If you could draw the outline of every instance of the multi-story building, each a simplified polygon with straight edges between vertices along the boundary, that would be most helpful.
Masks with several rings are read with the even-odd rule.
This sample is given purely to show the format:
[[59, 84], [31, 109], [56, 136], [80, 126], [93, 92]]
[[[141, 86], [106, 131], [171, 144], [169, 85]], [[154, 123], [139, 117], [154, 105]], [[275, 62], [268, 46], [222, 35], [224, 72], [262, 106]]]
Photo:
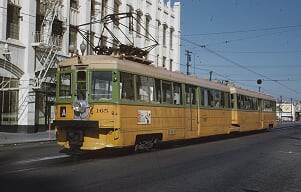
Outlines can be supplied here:
[[[109, 14], [116, 14], [129, 12], [134, 13], [135, 20], [125, 18], [108, 26], [113, 33], [123, 44], [127, 43], [125, 35], [132, 39], [135, 47], [146, 47], [151, 44], [147, 38], [149, 34], [160, 44], [149, 52], [147, 59], [153, 61], [153, 65], [175, 71], [180, 71], [180, 2], [171, 3], [171, 1], [155, 0], [43, 0], [1, 0], [0, 5], [0, 126], [0, 131], [23, 132], [32, 132], [45, 127], [49, 122], [54, 101], [55, 86], [54, 75], [56, 63], [69, 57], [74, 53], [79, 53], [82, 47], [88, 47], [79, 54], [95, 54], [92, 48], [87, 45], [88, 41], [79, 34], [77, 26], [86, 23], [92, 23], [83, 27], [90, 41], [94, 43], [113, 47], [119, 45], [107, 30], [102, 33], [103, 23], [92, 24], [94, 22], [100, 20]], [[122, 33], [116, 29], [125, 29]]]

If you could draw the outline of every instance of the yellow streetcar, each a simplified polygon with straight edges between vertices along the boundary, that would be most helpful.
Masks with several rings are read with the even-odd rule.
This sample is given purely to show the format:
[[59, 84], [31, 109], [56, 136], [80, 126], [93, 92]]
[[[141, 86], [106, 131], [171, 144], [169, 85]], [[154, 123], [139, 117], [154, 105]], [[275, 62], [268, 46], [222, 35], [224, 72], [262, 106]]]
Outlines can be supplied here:
[[232, 106], [232, 130], [241, 132], [266, 129], [269, 130], [274, 127], [275, 127], [276, 123], [276, 101], [272, 96], [235, 87], [231, 87], [230, 89], [232, 102], [233, 100]]
[[122, 147], [133, 146], [136, 150], [153, 148], [160, 142], [189, 139], [215, 135], [228, 134], [232, 132], [248, 131], [262, 129], [274, 128], [276, 122], [275, 101], [273, 97], [264, 94], [253, 92], [223, 83], [200, 79], [149, 65], [149, 61], [138, 59], [145, 62], [136, 62], [134, 57], [129, 58], [122, 55], [90, 55], [88, 56], [78, 56], [65, 60], [58, 64], [58, 70], [56, 76], [57, 83], [55, 123], [57, 141], [59, 145], [70, 149], [93, 150], [111, 147]]

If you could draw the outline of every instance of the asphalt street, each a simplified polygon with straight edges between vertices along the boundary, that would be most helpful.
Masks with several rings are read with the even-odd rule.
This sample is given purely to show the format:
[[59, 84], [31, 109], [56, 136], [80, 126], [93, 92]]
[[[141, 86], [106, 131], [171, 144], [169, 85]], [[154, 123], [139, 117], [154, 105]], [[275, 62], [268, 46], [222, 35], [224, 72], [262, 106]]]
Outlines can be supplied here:
[[158, 150], [141, 153], [133, 153], [129, 149], [115, 150], [102, 150], [88, 153], [72, 154], [56, 145], [54, 141], [23, 144], [0, 147], [0, 181], [1, 191], [19, 191], [23, 190], [34, 191], [103, 191], [107, 192], [126, 191], [177, 191], [182, 191], [263, 192], [301, 192], [301, 125], [282, 129], [276, 129], [271, 132], [264, 132], [220, 139], [200, 140], [186, 143], [180, 142], [164, 145]]

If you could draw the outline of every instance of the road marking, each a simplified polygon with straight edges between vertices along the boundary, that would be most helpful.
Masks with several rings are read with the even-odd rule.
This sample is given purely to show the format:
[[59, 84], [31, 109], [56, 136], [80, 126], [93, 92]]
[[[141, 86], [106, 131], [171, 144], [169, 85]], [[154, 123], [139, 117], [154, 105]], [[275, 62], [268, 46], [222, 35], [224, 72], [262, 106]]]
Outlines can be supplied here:
[[297, 154], [298, 155], [300, 153], [296, 153], [292, 151], [279, 151], [280, 153], [291, 154]]
[[23, 169], [12, 171], [7, 172], [4, 174], [8, 174], [17, 173], [33, 170], [38, 168], [25, 168], [27, 169]]
[[57, 159], [69, 157], [71, 156], [64, 154], [63, 155], [59, 155], [55, 156], [44, 157], [32, 159], [21, 161], [16, 162], [19, 164], [31, 163], [33, 162], [44, 161]]

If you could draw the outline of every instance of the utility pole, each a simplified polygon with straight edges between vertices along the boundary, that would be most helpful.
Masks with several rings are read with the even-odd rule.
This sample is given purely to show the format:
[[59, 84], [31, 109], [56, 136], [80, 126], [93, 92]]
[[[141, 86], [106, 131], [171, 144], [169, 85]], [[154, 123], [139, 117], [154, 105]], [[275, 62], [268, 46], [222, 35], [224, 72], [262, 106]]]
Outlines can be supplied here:
[[210, 71], [209, 74], [209, 81], [213, 80], [212, 79], [212, 75], [213, 71]]
[[292, 122], [294, 122], [294, 118], [293, 107], [293, 98], [291, 98], [291, 110]]
[[282, 96], [280, 96], [280, 102], [279, 106], [280, 110], [280, 121], [282, 124]]
[[189, 63], [191, 60], [191, 53], [193, 53], [187, 50], [185, 50], [186, 54], [185, 52], [186, 58], [186, 63], [187, 71], [187, 75], [190, 75], [189, 69], [190, 65]]

